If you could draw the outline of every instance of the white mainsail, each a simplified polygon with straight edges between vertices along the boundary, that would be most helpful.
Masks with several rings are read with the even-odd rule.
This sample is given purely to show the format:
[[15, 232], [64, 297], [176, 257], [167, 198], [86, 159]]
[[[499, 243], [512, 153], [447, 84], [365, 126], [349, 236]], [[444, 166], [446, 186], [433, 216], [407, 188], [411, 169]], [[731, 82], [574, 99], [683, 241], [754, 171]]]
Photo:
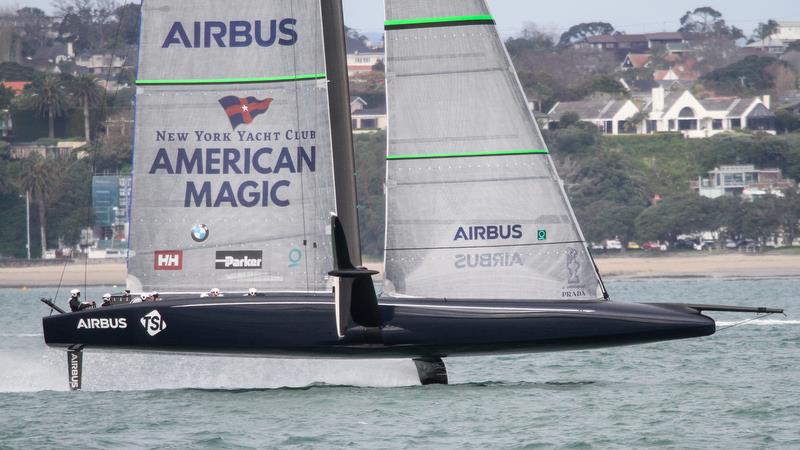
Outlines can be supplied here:
[[235, 3], [200, 0], [145, 0], [142, 7], [142, 24], [136, 100], [136, 118], [129, 266], [129, 287], [136, 290], [195, 291], [216, 287], [224, 290], [315, 291], [327, 289], [332, 256], [328, 226], [330, 212], [336, 211], [322, 19], [319, 0], [243, 0]]
[[514, 70], [484, 0], [386, 0], [387, 89], [389, 121], [387, 163], [387, 216], [384, 295], [472, 299], [589, 300], [602, 298], [602, 287], [583, 238], [539, 130], [530, 111]]

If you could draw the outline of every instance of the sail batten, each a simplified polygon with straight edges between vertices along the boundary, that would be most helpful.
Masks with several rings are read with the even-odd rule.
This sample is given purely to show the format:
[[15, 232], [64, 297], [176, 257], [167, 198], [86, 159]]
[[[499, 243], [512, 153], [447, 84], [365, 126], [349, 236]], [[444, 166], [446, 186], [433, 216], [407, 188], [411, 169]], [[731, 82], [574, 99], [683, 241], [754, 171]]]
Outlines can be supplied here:
[[266, 77], [233, 78], [215, 79], [194, 79], [182, 80], [178, 79], [162, 80], [137, 80], [136, 84], [141, 86], [152, 85], [204, 85], [227, 84], [245, 84], [268, 83], [291, 81], [299, 81], [313, 79], [325, 79], [328, 74], [323, 73], [319, 74], [308, 74]]
[[540, 133], [530, 111], [515, 73], [484, 0], [386, 0], [387, 93], [389, 122], [387, 154], [387, 215], [384, 292], [387, 296], [479, 299], [544, 300], [596, 300], [602, 296], [594, 265]]

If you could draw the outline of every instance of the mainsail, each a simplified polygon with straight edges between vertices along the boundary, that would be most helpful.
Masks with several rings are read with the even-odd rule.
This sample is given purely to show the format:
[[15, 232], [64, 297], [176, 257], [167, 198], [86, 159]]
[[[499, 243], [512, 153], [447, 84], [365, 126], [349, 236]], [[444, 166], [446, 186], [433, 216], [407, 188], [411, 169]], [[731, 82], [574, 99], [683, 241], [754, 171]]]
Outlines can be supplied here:
[[319, 0], [242, 0], [235, 3], [200, 0], [145, 0], [142, 7], [142, 25], [136, 99], [136, 119], [128, 286], [134, 290], [197, 291], [214, 287], [229, 291], [256, 288], [260, 291], [315, 291], [328, 289], [332, 255], [328, 226], [330, 213], [336, 211], [322, 18]]
[[387, 216], [384, 295], [397, 296], [476, 299], [588, 300], [602, 298], [602, 285], [538, 127], [532, 116], [514, 70], [484, 0], [386, 0], [387, 89], [389, 118], [387, 165]]

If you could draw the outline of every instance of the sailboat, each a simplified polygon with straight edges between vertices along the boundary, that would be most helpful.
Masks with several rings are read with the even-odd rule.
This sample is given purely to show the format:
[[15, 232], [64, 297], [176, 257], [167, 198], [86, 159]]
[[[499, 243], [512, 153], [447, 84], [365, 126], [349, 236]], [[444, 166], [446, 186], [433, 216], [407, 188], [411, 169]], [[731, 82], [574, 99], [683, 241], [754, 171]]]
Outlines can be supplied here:
[[[46, 344], [68, 350], [70, 386], [80, 389], [83, 348], [257, 356], [343, 358], [412, 358], [423, 384], [448, 383], [443, 357], [584, 349], [705, 336], [715, 333], [715, 320], [703, 314], [712, 310], [778, 314], [778, 309], [680, 304], [624, 304], [610, 301], [545, 144], [484, 0], [386, 0], [386, 68], [389, 123], [387, 156], [385, 272], [380, 297], [375, 290], [374, 271], [361, 267], [342, 8], [340, 0], [241, 0], [234, 9], [220, 2], [146, 0], [142, 7], [142, 28], [136, 97], [128, 288], [134, 293], [158, 291], [163, 299], [54, 315], [42, 319]], [[218, 287], [221, 296], [200, 295]]]

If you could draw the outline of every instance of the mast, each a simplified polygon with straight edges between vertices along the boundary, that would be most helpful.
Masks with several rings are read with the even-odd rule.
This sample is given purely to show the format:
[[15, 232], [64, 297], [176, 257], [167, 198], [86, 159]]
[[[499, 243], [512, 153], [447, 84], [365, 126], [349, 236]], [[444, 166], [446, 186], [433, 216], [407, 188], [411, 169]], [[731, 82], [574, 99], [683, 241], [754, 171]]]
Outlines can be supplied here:
[[362, 262], [360, 244], [354, 157], [352, 131], [348, 72], [347, 68], [345, 34], [343, 18], [342, 0], [320, 0], [323, 26], [323, 36], [328, 82], [328, 90], [336, 197], [337, 214], [343, 226], [347, 239], [351, 261], [358, 267]]

